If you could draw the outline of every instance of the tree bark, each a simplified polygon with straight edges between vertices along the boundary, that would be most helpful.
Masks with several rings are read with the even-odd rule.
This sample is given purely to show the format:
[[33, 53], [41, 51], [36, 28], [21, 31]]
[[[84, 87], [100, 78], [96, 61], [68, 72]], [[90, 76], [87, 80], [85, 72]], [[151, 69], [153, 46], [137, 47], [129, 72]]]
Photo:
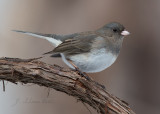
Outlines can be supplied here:
[[33, 58], [34, 59], [25, 59], [13, 58], [9, 58], [3, 57], [5, 58], [0, 58], [0, 80], [4, 80], [17, 84], [17, 82], [21, 82], [25, 84], [29, 83], [33, 83], [39, 85], [39, 86], [43, 86], [57, 90], [65, 93], [76, 98], [77, 99], [83, 102], [88, 104], [95, 109], [98, 113], [105, 114], [135, 114], [130, 108], [127, 103], [123, 101], [111, 94], [106, 90], [99, 85], [101, 84], [99, 84], [91, 79], [92, 80], [88, 80], [77, 73], [77, 72], [70, 69], [63, 68], [57, 65], [53, 65], [47, 64], [43, 62]]

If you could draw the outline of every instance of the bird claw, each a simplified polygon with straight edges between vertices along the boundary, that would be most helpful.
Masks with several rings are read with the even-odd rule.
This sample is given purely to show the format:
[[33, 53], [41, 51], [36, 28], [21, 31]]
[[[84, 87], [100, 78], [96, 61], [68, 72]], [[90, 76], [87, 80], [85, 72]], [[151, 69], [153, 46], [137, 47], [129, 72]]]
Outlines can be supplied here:
[[91, 79], [86, 73], [84, 73], [77, 68], [75, 68], [75, 71], [77, 71], [79, 75], [80, 75], [86, 79], [88, 80], [92, 80]]
[[[91, 81], [91, 78], [85, 73], [81, 71], [77, 68], [75, 68], [75, 71], [77, 71], [79, 75], [80, 75], [89, 81]], [[106, 89], [104, 85], [100, 84], [99, 83], [94, 81], [96, 85], [100, 86], [102, 89]]]
[[[78, 69], [80, 68], [75, 67], [75, 71], [77, 71], [79, 75], [80, 75], [86, 79], [86, 80], [91, 81], [91, 78], [85, 73], [80, 70]], [[96, 85], [100, 86], [102, 89], [106, 89], [104, 85], [100, 84], [99, 83], [94, 81]]]
[[99, 86], [103, 89], [105, 90], [106, 88], [104, 85], [100, 84], [97, 82], [94, 83]]

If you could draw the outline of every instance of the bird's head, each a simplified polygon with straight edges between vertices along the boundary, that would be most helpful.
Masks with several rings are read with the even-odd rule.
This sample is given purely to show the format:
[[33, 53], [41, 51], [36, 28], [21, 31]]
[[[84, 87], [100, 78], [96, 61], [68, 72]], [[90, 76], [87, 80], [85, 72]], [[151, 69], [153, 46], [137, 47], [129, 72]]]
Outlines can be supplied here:
[[112, 37], [116, 39], [119, 38], [117, 39], [121, 38], [125, 38], [123, 37], [126, 36], [130, 34], [129, 32], [125, 30], [125, 27], [121, 24], [116, 22], [112, 22], [110, 23], [109, 23], [105, 25], [101, 28], [97, 30], [98, 32], [107, 37]]

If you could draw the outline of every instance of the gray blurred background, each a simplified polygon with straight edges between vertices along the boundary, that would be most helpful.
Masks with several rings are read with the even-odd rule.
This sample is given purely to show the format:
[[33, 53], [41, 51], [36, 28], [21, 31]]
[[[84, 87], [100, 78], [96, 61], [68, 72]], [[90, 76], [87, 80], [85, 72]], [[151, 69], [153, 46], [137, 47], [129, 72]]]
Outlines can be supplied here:
[[[68, 34], [96, 29], [111, 21], [117, 21], [123, 24], [132, 34], [126, 38], [125, 38], [119, 58], [111, 67], [102, 72], [94, 74], [89, 74], [95, 80], [105, 85], [110, 92], [129, 103], [132, 109], [138, 114], [160, 114], [160, 60], [160, 0], [87, 0], [0, 0], [0, 57], [4, 56], [11, 57], [27, 58], [38, 57], [44, 53], [53, 49], [52, 45], [48, 42], [44, 40], [10, 31], [13, 29], [24, 30], [35, 32], [45, 33]], [[2, 82], [0, 82], [0, 114], [89, 114], [89, 112], [83, 104], [75, 99], [63, 93], [51, 90], [47, 98], [48, 88], [38, 86], [30, 84], [24, 85], [21, 84], [15, 85], [5, 81], [7, 91], [3, 92], [2, 87]], [[60, 59], [51, 58], [47, 56], [41, 60], [51, 64], [56, 64], [67, 67]], [[89, 107], [93, 114], [97, 114], [93, 109]]]

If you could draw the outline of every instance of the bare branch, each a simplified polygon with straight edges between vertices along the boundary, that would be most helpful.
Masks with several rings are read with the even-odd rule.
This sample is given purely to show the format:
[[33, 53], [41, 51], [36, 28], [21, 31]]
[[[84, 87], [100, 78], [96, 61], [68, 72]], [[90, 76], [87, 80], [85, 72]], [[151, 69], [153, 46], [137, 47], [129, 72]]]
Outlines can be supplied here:
[[9, 58], [0, 58], [0, 80], [4, 80], [17, 84], [17, 82], [21, 82], [25, 84], [30, 83], [36, 84], [40, 86], [44, 86], [50, 88], [60, 91], [72, 96], [81, 101], [88, 104], [95, 109], [98, 113], [105, 114], [135, 114], [130, 108], [127, 104], [118, 98], [112, 95], [107, 91], [105, 90], [96, 82], [92, 80], [87, 80], [83, 77], [78, 74], [77, 72], [70, 69], [66, 69], [56, 65], [50, 65], [35, 59], [29, 59]]

